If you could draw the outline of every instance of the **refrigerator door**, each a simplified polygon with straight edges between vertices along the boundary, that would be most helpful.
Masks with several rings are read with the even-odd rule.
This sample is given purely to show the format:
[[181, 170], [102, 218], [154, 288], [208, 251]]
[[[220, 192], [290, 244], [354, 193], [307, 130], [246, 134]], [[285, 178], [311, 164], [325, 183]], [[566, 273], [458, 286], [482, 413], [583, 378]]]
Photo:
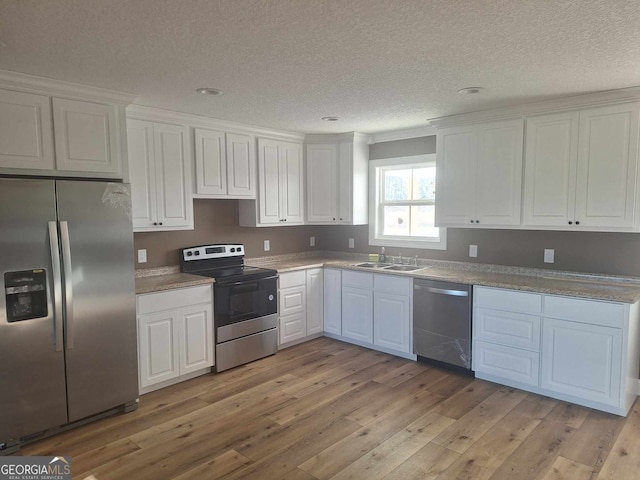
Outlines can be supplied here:
[[[59, 307], [56, 319], [54, 301], [56, 294], [61, 297], [61, 279], [53, 276], [53, 269], [59, 266], [52, 263], [52, 239], [54, 248], [58, 241], [57, 237], [54, 182], [49, 180], [0, 179], [0, 439], [1, 443], [45, 430], [50, 427], [67, 423], [64, 359], [62, 340], [62, 311]], [[34, 277], [41, 277], [44, 269], [44, 280], [38, 279], [38, 286], [43, 285], [44, 290], [35, 291], [35, 285], [27, 285], [30, 270]], [[40, 295], [42, 300], [38, 308], [32, 308], [30, 293]], [[49, 221], [53, 237], [49, 236]], [[10, 272], [26, 272], [22, 274], [14, 274]]]
[[132, 401], [138, 397], [137, 362], [137, 336], [135, 302], [133, 241], [129, 185], [103, 182], [75, 181], [57, 181], [57, 200], [65, 291], [64, 300], [66, 316], [65, 333], [67, 386], [69, 421], [74, 421]]

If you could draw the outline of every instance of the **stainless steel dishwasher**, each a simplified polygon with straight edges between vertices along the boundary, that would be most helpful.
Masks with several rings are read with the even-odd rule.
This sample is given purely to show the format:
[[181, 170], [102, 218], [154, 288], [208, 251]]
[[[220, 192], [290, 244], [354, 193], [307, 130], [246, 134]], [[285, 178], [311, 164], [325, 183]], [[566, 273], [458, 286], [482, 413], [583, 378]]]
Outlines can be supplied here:
[[414, 349], [419, 361], [430, 361], [434, 363], [450, 366], [457, 370], [463, 370], [471, 372], [471, 311], [472, 285], [430, 280], [414, 279], [413, 316], [414, 340]]

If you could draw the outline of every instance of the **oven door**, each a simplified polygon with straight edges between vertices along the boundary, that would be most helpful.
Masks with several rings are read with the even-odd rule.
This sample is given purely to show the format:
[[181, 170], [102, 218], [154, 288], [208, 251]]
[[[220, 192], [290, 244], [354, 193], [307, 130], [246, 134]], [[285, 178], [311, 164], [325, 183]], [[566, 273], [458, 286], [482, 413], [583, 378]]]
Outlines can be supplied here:
[[277, 275], [275, 276], [253, 280], [220, 281], [216, 280], [214, 291], [214, 315], [216, 328], [247, 320], [277, 313]]

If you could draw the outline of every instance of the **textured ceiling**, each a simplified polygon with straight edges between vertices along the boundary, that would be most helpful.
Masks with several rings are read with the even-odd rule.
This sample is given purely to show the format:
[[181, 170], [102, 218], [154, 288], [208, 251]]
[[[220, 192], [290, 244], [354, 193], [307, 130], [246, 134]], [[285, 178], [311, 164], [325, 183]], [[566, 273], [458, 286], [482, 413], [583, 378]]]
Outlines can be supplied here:
[[[138, 94], [136, 103], [256, 125], [309, 133], [356, 131], [370, 133], [425, 125], [429, 118], [575, 94], [640, 85], [640, 2], [633, 0], [145, 0], [0, 0], [0, 68]], [[197, 87], [214, 87], [225, 91], [223, 96], [207, 98], [194, 92]], [[486, 89], [480, 96], [461, 96], [456, 90], [469, 86], [481, 86]], [[319, 120], [324, 116], [339, 116], [341, 121], [330, 124]]]

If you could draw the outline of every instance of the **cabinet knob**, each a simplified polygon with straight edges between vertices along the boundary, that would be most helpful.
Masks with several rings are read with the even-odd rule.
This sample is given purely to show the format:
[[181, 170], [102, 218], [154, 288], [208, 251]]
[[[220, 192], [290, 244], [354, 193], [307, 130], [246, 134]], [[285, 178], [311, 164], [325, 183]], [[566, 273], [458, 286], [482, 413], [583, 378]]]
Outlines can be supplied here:
[[338, 219], [341, 221], [344, 219], [342, 218]]
[[155, 225], [159, 225], [158, 224], [157, 222], [153, 222], [154, 227]]
[[474, 223], [474, 220], [470, 220], [470, 223]]
[[574, 223], [571, 221], [569, 221], [568, 224], [571, 225]]
[[475, 223], [479, 223], [479, 220], [475, 220]]
[[581, 223], [578, 221], [576, 221], [575, 224], [578, 225]]

